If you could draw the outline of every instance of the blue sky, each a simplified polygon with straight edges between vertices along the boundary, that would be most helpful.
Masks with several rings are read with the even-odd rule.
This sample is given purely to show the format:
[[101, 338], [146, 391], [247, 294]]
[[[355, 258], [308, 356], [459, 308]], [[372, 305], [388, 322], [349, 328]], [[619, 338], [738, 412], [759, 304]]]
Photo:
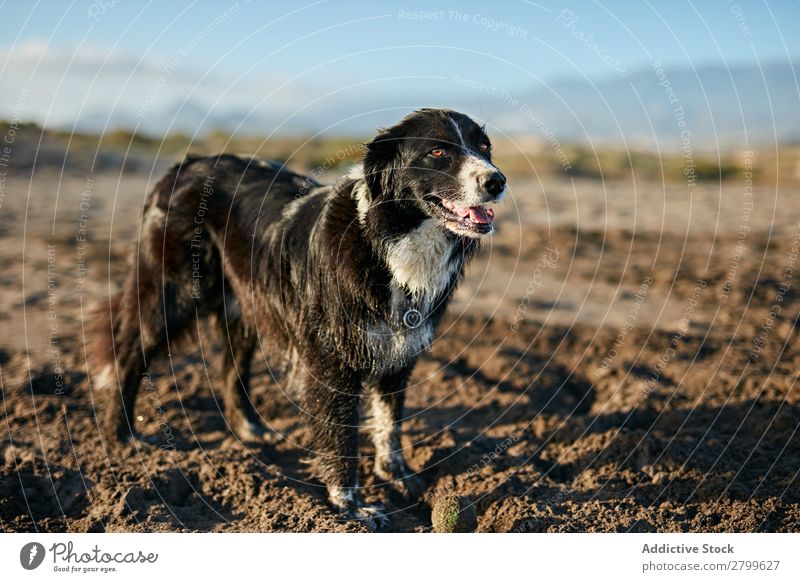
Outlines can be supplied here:
[[[60, 124], [77, 115], [69, 106], [85, 96], [82, 111], [102, 116], [101, 103], [113, 95], [119, 110], [141, 107], [169, 62], [175, 66], [158, 90], [158, 107], [175, 101], [188, 91], [214, 98], [211, 104], [220, 107], [255, 107], [255, 94], [267, 95], [277, 109], [285, 108], [310, 94], [326, 100], [331, 92], [363, 90], [362, 95], [446, 95], [460, 89], [452, 81], [455, 75], [511, 91], [527, 90], [558, 79], [583, 78], [598, 80], [647, 68], [656, 58], [666, 66], [693, 67], [715, 64], [734, 65], [793, 60], [800, 54], [800, 1], [633, 2], [530, 2], [523, 0], [500, 2], [344, 2], [333, 0], [313, 2], [180, 1], [142, 2], [105, 0], [64, 2], [48, 0], [37, 2], [2, 2], [0, 12], [6, 34], [0, 44], [0, 82], [15, 92], [33, 86], [27, 113], [37, 120]], [[0, 104], [0, 115], [7, 116], [12, 103]]]
[[[465, 60], [478, 58], [480, 64], [491, 63], [491, 57], [476, 57], [473, 50], [516, 63], [544, 78], [586, 73], [591, 76], [607, 74], [602, 62], [569, 33], [578, 30], [593, 35], [599, 45], [629, 68], [648, 64], [651, 55], [667, 64], [685, 65], [723, 62], [752, 62], [756, 53], [761, 60], [783, 59], [800, 53], [800, 35], [794, 34], [800, 22], [800, 2], [698, 2], [632, 2], [628, 1], [533, 3], [516, 0], [504, 2], [345, 2], [331, 0], [319, 2], [239, 2], [240, 9], [192, 52], [191, 62], [198, 66], [217, 60], [223, 53], [233, 50], [225, 65], [242, 72], [255, 65], [255, 72], [293, 74], [330, 57], [395, 46], [436, 45], [443, 47], [429, 52], [429, 58], [410, 58], [405, 64], [399, 50], [350, 57], [326, 68], [327, 74], [352, 74], [356, 64], [371, 75], [380, 74], [390, 58], [394, 69], [435, 73], [459, 67]], [[138, 2], [123, 0], [99, 14], [98, 7], [113, 0], [67, 2], [47, 0], [39, 2], [5, 2], [0, 9], [6, 30], [4, 50], [29, 40], [45, 41], [58, 46], [73, 47], [83, 42], [136, 54], [173, 55], [200, 30], [237, 3], [205, 1]], [[483, 17], [523, 28], [519, 35], [511, 36], [482, 23]], [[579, 17], [573, 28], [566, 29], [564, 8]], [[737, 20], [738, 11], [752, 36], [745, 36]], [[421, 21], [413, 12], [439, 13]], [[485, 78], [493, 82], [491, 69], [486, 67]], [[278, 51], [273, 57], [262, 60], [271, 51]], [[88, 16], [94, 5], [96, 20]]]

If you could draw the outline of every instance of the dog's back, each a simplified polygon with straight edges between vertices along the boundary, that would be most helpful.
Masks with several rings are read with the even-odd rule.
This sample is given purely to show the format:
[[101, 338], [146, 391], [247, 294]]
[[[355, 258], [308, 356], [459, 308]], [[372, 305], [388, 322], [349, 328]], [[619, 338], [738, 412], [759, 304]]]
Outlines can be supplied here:
[[[231, 358], [253, 349], [247, 333], [255, 324], [252, 284], [254, 236], [283, 219], [287, 205], [311, 195], [318, 184], [273, 162], [242, 156], [225, 154], [212, 157], [190, 156], [170, 169], [148, 195], [141, 220], [139, 242], [132, 256], [129, 274], [121, 290], [94, 309], [87, 352], [94, 389], [118, 386], [112, 393], [115, 400], [109, 408], [106, 426], [112, 438], [125, 440], [134, 434], [132, 429], [133, 399], [125, 396], [136, 391], [125, 384], [137, 382], [149, 359], [196, 331], [196, 318], [214, 317], [230, 342]], [[249, 430], [254, 411], [248, 410], [238, 424]]]

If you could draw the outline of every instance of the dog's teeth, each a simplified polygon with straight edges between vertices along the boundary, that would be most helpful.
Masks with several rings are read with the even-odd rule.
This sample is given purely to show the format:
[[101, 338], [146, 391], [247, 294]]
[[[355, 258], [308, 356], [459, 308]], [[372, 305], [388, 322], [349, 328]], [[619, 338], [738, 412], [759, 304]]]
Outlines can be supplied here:
[[455, 203], [449, 200], [445, 199], [441, 199], [442, 206], [449, 210], [460, 217], [466, 217], [469, 213], [469, 208], [456, 205]]

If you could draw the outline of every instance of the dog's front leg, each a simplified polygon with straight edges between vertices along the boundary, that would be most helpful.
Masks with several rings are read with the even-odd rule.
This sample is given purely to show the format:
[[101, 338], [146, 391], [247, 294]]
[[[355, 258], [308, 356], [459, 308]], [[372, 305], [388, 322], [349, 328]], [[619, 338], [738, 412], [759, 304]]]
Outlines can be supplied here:
[[355, 373], [327, 361], [323, 362], [299, 362], [293, 372], [293, 381], [299, 382], [303, 397], [303, 411], [311, 430], [310, 448], [315, 457], [314, 463], [318, 476], [326, 485], [331, 503], [352, 518], [361, 520], [371, 528], [381, 527], [388, 521], [380, 507], [364, 505], [360, 495], [357, 479], [358, 445], [358, 409], [361, 383]]
[[407, 498], [412, 499], [420, 493], [419, 478], [408, 469], [404, 457], [401, 442], [401, 425], [403, 418], [405, 392], [407, 381], [412, 369], [408, 367], [392, 373], [386, 374], [368, 382], [366, 387], [369, 398], [369, 411], [371, 416], [369, 424], [375, 449], [375, 459], [374, 472], [380, 478], [390, 483], [393, 488]]

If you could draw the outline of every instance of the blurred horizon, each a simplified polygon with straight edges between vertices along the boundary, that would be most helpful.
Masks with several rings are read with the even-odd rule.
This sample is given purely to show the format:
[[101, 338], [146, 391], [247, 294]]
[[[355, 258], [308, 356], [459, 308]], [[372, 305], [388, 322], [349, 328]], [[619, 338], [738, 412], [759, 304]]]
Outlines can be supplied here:
[[329, 1], [282, 3], [279, 8], [251, 3], [176, 2], [163, 5], [96, 0], [2, 5], [0, 12], [13, 34], [0, 47], [0, 76], [7, 96], [0, 105], [0, 118], [33, 122], [50, 129], [96, 133], [125, 128], [151, 137], [182, 133], [197, 137], [219, 129], [235, 135], [369, 135], [378, 126], [391, 124], [411, 110], [424, 106], [457, 108], [486, 123], [497, 135], [530, 135], [556, 149], [573, 142], [655, 149], [680, 147], [688, 130], [694, 148], [727, 150], [800, 141], [800, 73], [796, 64], [800, 40], [789, 27], [800, 20], [800, 3], [766, 2], [758, 5], [671, 3], [573, 2], [559, 5], [523, 1], [488, 6], [477, 2], [370, 4]]

